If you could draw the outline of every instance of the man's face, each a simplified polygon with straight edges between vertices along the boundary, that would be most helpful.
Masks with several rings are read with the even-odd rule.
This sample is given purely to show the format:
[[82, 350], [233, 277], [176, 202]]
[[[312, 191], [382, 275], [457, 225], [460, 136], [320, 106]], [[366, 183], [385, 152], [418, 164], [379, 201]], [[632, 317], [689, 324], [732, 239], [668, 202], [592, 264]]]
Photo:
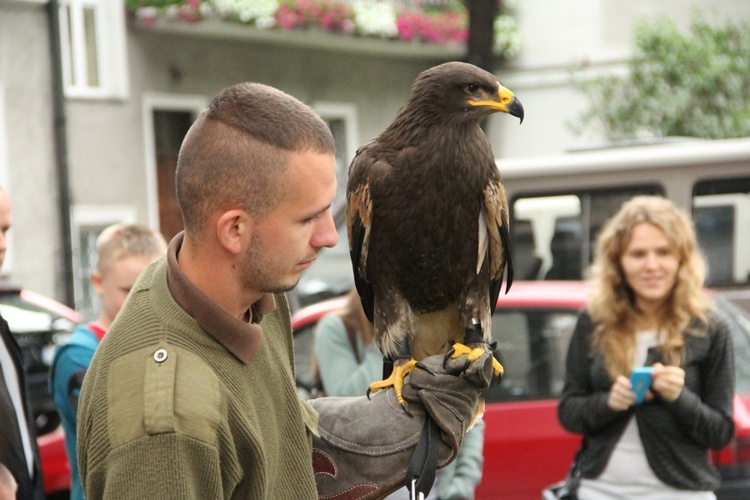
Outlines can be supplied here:
[[251, 240], [241, 271], [245, 287], [255, 292], [272, 293], [287, 291], [293, 288], [299, 280], [302, 272], [313, 262], [321, 248], [335, 246], [338, 241], [330, 207], [336, 192], [335, 159], [333, 154], [323, 154], [311, 151], [292, 153], [288, 173], [285, 177], [287, 185], [285, 197], [269, 215], [256, 221]]
[[4, 260], [7, 249], [7, 233], [11, 225], [11, 210], [10, 201], [4, 190], [0, 189], [0, 268]]

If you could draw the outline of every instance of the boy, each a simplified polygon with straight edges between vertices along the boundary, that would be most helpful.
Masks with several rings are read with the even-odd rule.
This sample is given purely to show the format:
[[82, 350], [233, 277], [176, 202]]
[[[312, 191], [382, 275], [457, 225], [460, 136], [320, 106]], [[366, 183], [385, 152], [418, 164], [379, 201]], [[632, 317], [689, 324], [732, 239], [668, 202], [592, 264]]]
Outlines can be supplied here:
[[139, 275], [153, 259], [166, 252], [166, 242], [160, 234], [142, 226], [119, 223], [106, 228], [97, 239], [98, 262], [91, 276], [92, 286], [102, 301], [102, 312], [96, 321], [78, 326], [66, 344], [57, 347], [50, 373], [50, 390], [62, 421], [66, 437], [65, 442], [71, 470], [71, 500], [84, 499], [78, 471], [76, 448], [76, 435], [77, 423], [76, 416], [78, 399], [84, 376], [99, 343], [114, 320]]

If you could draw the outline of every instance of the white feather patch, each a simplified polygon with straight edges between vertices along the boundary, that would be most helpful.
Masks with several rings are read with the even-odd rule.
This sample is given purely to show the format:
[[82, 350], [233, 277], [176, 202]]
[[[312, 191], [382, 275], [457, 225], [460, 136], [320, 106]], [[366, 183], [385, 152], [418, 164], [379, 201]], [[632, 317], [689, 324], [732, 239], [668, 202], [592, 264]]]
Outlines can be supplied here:
[[482, 210], [479, 215], [478, 228], [478, 249], [476, 273], [479, 274], [485, 257], [487, 253], [488, 243], [488, 227], [486, 221], [484, 210]]

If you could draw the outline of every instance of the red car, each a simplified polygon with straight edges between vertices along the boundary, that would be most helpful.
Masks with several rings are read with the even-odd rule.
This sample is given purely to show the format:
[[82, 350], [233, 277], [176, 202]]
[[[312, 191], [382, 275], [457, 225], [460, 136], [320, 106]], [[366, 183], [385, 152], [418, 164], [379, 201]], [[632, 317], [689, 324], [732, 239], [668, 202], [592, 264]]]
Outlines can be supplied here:
[[13, 287], [2, 287], [0, 291], [0, 312], [6, 321], [23, 354], [30, 400], [37, 430], [42, 466], [42, 470], [45, 493], [51, 495], [58, 492], [62, 498], [70, 486], [70, 473], [64, 445], [64, 438], [59, 419], [47, 386], [49, 368], [56, 345], [67, 337], [81, 318], [74, 310], [54, 300], [27, 290]]
[[[557, 417], [557, 403], [563, 387], [566, 352], [578, 313], [586, 304], [588, 288], [584, 282], [535, 281], [514, 283], [509, 293], [499, 298], [493, 321], [493, 336], [498, 342], [505, 373], [502, 383], [486, 392], [484, 463], [483, 478], [476, 492], [476, 499], [538, 500], [544, 487], [564, 478], [580, 442], [580, 436], [569, 433], [560, 426]], [[721, 489], [716, 493], [719, 499], [750, 498], [750, 321], [738, 308], [717, 296], [716, 303], [733, 321], [735, 355], [736, 359], [735, 440], [721, 452], [712, 455], [723, 477]], [[295, 336], [295, 361], [300, 393], [310, 388], [312, 380], [311, 359], [314, 326], [323, 315], [342, 306], [346, 299], [338, 298], [315, 304], [297, 312], [292, 319]]]

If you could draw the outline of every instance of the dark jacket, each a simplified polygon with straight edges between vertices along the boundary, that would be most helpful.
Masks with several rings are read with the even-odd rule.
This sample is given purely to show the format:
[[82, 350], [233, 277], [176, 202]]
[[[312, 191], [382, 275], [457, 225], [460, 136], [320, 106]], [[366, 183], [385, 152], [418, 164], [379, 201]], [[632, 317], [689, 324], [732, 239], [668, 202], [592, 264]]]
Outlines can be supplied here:
[[[567, 358], [565, 385], [558, 409], [559, 421], [568, 431], [584, 434], [585, 447], [581, 474], [585, 478], [596, 478], [602, 473], [630, 418], [635, 415], [648, 462], [657, 477], [673, 487], [692, 490], [715, 490], [720, 484], [719, 474], [709, 461], [708, 449], [719, 450], [729, 443], [734, 433], [732, 414], [734, 387], [734, 362], [730, 326], [723, 316], [713, 311], [708, 314], [708, 331], [704, 337], [685, 334], [685, 350], [681, 364], [685, 372], [685, 385], [679, 397], [670, 404], [656, 395], [653, 400], [621, 412], [611, 410], [607, 404], [608, 394], [613, 382], [606, 369], [602, 357], [590, 355], [594, 324], [585, 310], [580, 316], [571, 340]], [[647, 365], [663, 361], [660, 347], [649, 349]]]
[[20, 348], [11, 334], [6, 321], [0, 315], [0, 335], [13, 360], [20, 384], [22, 397], [34, 458], [34, 478], [30, 477], [28, 470], [16, 413], [10, 397], [3, 373], [0, 368], [0, 434], [0, 462], [8, 468], [15, 478], [18, 484], [17, 498], [25, 500], [30, 499], [44, 499], [41, 467], [36, 439], [35, 421], [32, 414], [28, 400], [22, 361], [22, 354]]

